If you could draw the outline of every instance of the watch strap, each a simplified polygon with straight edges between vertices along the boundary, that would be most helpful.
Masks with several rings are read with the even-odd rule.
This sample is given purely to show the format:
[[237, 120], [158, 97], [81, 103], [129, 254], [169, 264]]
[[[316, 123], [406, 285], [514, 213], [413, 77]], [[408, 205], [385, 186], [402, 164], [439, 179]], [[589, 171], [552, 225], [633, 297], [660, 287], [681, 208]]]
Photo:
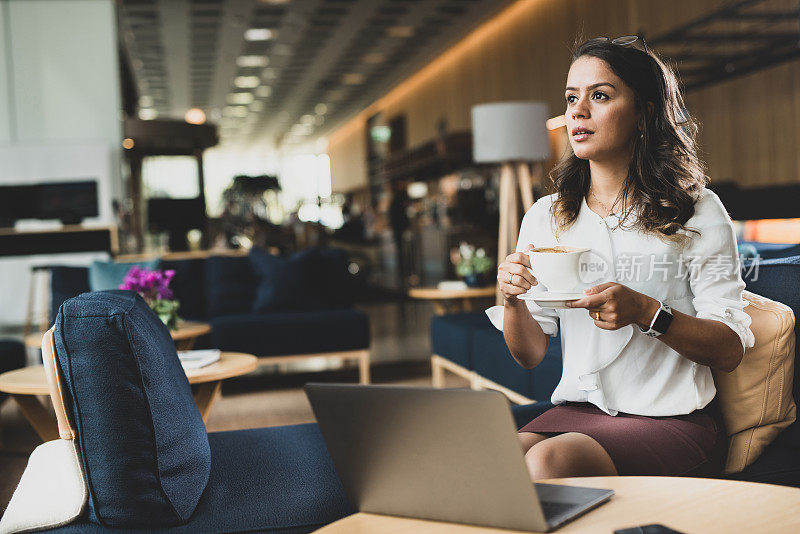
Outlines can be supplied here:
[[656, 337], [665, 333], [668, 329], [673, 319], [671, 308], [667, 305], [660, 301], [658, 301], [660, 306], [653, 318], [647, 330], [639, 329], [646, 335], [652, 337]]

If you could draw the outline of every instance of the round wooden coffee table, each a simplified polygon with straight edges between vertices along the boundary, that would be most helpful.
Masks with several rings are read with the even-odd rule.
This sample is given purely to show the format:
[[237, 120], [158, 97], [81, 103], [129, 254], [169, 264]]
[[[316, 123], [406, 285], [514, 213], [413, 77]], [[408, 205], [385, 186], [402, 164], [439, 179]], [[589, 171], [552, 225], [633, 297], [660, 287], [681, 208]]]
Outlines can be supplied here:
[[437, 315], [441, 315], [447, 313], [463, 311], [469, 311], [473, 310], [472, 299], [495, 297], [496, 287], [492, 286], [489, 287], [458, 289], [440, 289], [433, 287], [425, 287], [409, 289], [408, 293], [411, 298], [425, 300], [429, 300], [433, 301], [434, 308]]
[[[22, 412], [43, 440], [47, 441], [58, 438], [58, 429], [52, 410], [36, 396], [49, 396], [49, 390], [43, 365], [37, 365], [0, 374], [0, 392], [8, 393], [18, 404]], [[195, 401], [205, 423], [210, 412], [211, 407], [219, 394], [223, 380], [252, 372], [258, 365], [258, 360], [254, 355], [232, 352], [221, 352], [220, 360], [205, 367], [187, 370], [186, 374], [190, 384], [197, 385], [194, 394]]]
[[[194, 345], [196, 339], [211, 332], [211, 328], [210, 324], [204, 322], [186, 321], [180, 321], [176, 330], [171, 329], [170, 333], [175, 343], [176, 350], [190, 350]], [[41, 349], [42, 339], [44, 332], [36, 332], [25, 336], [24, 341], [25, 345], [32, 348]]]
[[[800, 532], [800, 489], [785, 486], [713, 479], [668, 477], [592, 477], [546, 480], [541, 482], [549, 483], [611, 489], [616, 492], [610, 501], [558, 529], [557, 534], [584, 534], [611, 533], [615, 530], [653, 524], [660, 524], [683, 533], [726, 534], [737, 532]], [[517, 531], [363, 513], [356, 513], [317, 530], [317, 534], [371, 534], [376, 532], [421, 534], [523, 534]]]

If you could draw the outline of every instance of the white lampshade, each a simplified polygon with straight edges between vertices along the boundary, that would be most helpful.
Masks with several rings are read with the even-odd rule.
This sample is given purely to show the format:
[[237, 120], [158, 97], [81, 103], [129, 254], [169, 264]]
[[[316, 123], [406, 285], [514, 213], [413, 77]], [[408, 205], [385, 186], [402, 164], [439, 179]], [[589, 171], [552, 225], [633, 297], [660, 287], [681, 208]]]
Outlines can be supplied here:
[[473, 158], [477, 163], [495, 163], [513, 161], [539, 161], [547, 159], [550, 155], [548, 134], [546, 128], [548, 113], [546, 102], [498, 102], [477, 105], [472, 108]]

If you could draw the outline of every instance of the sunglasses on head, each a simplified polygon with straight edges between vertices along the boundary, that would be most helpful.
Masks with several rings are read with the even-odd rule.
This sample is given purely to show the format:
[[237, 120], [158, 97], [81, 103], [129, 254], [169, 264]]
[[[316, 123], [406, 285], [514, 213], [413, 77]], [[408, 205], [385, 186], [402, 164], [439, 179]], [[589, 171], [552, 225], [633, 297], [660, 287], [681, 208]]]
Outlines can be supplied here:
[[584, 45], [591, 44], [596, 44], [608, 42], [618, 46], [631, 46], [647, 53], [649, 52], [646, 44], [643, 38], [637, 35], [626, 35], [611, 39], [608, 37], [599, 37], [591, 39], [585, 42]]

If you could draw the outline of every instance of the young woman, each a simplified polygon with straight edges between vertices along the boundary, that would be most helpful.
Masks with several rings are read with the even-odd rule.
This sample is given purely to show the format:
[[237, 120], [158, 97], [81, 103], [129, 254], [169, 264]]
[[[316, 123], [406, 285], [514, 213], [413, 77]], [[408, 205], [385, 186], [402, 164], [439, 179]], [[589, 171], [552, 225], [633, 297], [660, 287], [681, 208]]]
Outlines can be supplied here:
[[[745, 348], [755, 343], [745, 305], [733, 225], [718, 197], [708, 189], [695, 144], [696, 126], [684, 107], [675, 74], [635, 36], [591, 39], [575, 49], [566, 84], [566, 123], [572, 151], [551, 173], [556, 193], [539, 199], [523, 218], [517, 250], [499, 265], [497, 277], [505, 304], [486, 310], [494, 325], [503, 331], [509, 350], [520, 365], [531, 370], [543, 360], [551, 336], [562, 330], [563, 374], [551, 398], [555, 406], [518, 431], [532, 480], [559, 477], [615, 475], [713, 475], [722, 472], [727, 450], [726, 434], [716, 405], [711, 368], [729, 372], [738, 366]], [[526, 249], [562, 245], [591, 248], [582, 258], [582, 275], [586, 296], [569, 304], [569, 309], [553, 310], [516, 298], [538, 283], [530, 271]]]

